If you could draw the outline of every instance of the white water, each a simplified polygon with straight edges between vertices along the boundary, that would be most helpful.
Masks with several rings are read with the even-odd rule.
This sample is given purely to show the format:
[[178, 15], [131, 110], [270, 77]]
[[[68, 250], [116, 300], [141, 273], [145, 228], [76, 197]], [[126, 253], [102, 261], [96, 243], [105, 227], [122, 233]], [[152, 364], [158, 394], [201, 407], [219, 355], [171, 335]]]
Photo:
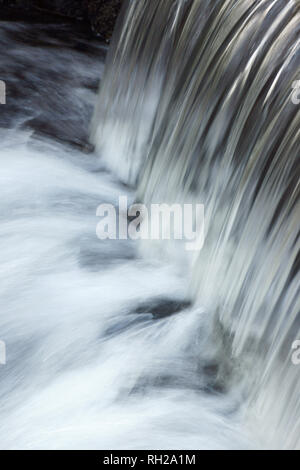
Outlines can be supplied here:
[[[73, 51], [67, 39], [55, 41], [55, 29], [44, 38], [46, 44], [38, 48], [30, 44], [21, 47], [7, 32], [21, 30], [23, 41], [37, 26], [2, 25], [0, 36], [6, 55], [6, 76], [19, 87], [24, 86], [24, 73], [30, 74], [29, 81], [35, 88], [35, 102], [23, 95], [15, 98], [16, 116], [10, 108], [2, 109], [1, 122], [11, 124], [1, 128], [0, 166], [1, 208], [0, 243], [0, 339], [7, 343], [7, 365], [0, 367], [0, 446], [4, 449], [152, 449], [224, 449], [258, 447], [259, 443], [250, 436], [243, 419], [243, 391], [235, 380], [227, 390], [219, 386], [216, 367], [221, 364], [224, 353], [222, 342], [209, 315], [199, 307], [191, 307], [173, 316], [155, 320], [150, 313], [152, 306], [171, 300], [185, 301], [188, 289], [188, 279], [171, 265], [139, 258], [137, 245], [128, 242], [118, 241], [101, 242], [96, 237], [96, 208], [103, 202], [115, 203], [120, 195], [134, 196], [111, 175], [103, 171], [93, 156], [44, 137], [37, 139], [30, 130], [21, 129], [20, 124], [45, 109], [48, 122], [54, 125], [60, 115], [66, 119], [61, 127], [69, 137], [78, 116], [85, 118], [86, 103], [96, 98], [85, 86], [92, 78], [97, 82], [101, 63], [94, 67], [96, 50], [90, 56]], [[81, 79], [70, 90], [76, 101], [68, 101], [66, 59], [72, 66], [72, 74]], [[46, 106], [42, 89], [53, 98], [50, 107]], [[54, 85], [50, 72], [56, 76]]]

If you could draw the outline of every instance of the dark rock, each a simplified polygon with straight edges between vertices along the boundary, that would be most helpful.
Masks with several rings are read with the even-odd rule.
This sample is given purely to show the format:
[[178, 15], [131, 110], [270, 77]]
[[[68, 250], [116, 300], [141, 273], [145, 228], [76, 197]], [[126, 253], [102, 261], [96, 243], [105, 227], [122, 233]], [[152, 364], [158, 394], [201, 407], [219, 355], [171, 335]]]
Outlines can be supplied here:
[[91, 23], [92, 30], [96, 33], [102, 35], [105, 39], [109, 39], [112, 35], [113, 31], [123, 0], [87, 0], [88, 8], [88, 16]]
[[116, 20], [123, 2], [123, 0], [0, 0], [0, 5], [8, 8], [12, 8], [18, 11], [25, 11], [34, 12], [38, 11], [46, 19], [48, 15], [57, 15], [68, 18], [73, 18], [88, 23], [93, 33], [100, 37], [105, 41], [109, 41], [112, 35]]
[[154, 319], [158, 319], [167, 317], [178, 313], [191, 307], [191, 302], [183, 300], [175, 300], [167, 298], [159, 298], [153, 300], [150, 302], [139, 305], [134, 312], [140, 314], [153, 314]]

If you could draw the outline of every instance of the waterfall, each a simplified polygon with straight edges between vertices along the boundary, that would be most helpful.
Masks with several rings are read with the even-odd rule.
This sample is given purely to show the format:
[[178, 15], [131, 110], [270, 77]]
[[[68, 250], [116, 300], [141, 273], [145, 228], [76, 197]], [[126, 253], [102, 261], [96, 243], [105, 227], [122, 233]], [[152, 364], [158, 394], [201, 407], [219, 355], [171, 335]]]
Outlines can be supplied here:
[[292, 342], [300, 338], [299, 263], [299, 223], [300, 217], [299, 186], [300, 108], [292, 99], [294, 81], [299, 80], [300, 50], [300, 9], [297, 0], [132, 0], [125, 5], [109, 55], [92, 126], [92, 140], [105, 165], [114, 170], [123, 181], [137, 186], [138, 198], [146, 202], [167, 202], [195, 200], [205, 205], [206, 219], [206, 240], [204, 248], [189, 264], [191, 279], [191, 296], [222, 323], [230, 348], [230, 355], [242, 378], [247, 398], [247, 418], [250, 426], [256, 426], [265, 437], [270, 446], [285, 448], [300, 448], [300, 370], [291, 361]]

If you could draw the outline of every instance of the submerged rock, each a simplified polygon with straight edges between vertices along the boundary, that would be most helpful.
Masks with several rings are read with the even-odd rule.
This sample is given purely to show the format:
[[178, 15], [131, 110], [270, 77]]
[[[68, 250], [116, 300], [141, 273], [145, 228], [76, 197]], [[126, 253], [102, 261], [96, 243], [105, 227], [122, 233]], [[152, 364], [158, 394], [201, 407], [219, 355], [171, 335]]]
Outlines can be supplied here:
[[150, 302], [141, 304], [136, 308], [134, 313], [143, 314], [152, 314], [154, 319], [159, 319], [168, 317], [181, 312], [191, 307], [191, 302], [187, 300], [176, 300], [168, 298], [160, 298], [154, 299]]

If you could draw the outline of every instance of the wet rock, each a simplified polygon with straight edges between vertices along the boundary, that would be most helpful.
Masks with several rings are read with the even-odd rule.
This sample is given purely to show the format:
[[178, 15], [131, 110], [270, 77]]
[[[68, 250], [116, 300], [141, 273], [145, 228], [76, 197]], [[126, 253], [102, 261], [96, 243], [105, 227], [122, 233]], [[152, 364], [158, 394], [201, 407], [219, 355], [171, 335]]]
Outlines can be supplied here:
[[143, 303], [139, 305], [136, 309], [134, 313], [143, 314], [153, 314], [154, 319], [158, 319], [167, 317], [175, 314], [187, 309], [191, 306], [191, 302], [182, 300], [175, 300], [167, 298], [159, 298], [147, 303]]
[[91, 25], [93, 32], [101, 35], [104, 39], [108, 40], [112, 35], [114, 28], [123, 0], [87, 0], [88, 6], [88, 15]]
[[18, 14], [22, 11], [36, 15], [37, 11], [43, 19], [46, 20], [48, 15], [57, 15], [68, 18], [80, 20], [88, 24], [94, 34], [100, 37], [104, 40], [108, 42], [111, 38], [118, 14], [124, 0], [0, 0], [0, 6], [13, 9]]

